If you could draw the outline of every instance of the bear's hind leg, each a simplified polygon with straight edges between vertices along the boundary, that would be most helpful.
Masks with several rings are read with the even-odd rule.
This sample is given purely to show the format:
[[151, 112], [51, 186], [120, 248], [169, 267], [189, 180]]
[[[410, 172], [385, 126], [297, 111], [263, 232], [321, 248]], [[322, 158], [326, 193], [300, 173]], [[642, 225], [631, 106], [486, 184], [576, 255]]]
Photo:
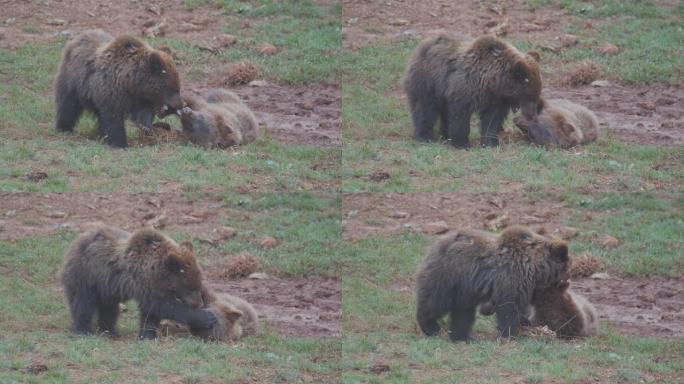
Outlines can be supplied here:
[[106, 143], [113, 147], [122, 148], [128, 147], [123, 115], [111, 110], [105, 110], [97, 112], [100, 132]]
[[98, 324], [100, 332], [101, 332], [110, 337], [117, 337], [118, 333], [116, 329], [116, 325], [118, 320], [119, 314], [119, 303], [116, 301], [110, 300], [98, 303]]
[[458, 105], [457, 103], [451, 103], [442, 114], [442, 125], [447, 131], [448, 138], [452, 146], [459, 148], [469, 148], [470, 118], [471, 114], [468, 109]]
[[70, 298], [69, 302], [73, 323], [72, 329], [75, 333], [83, 335], [90, 334], [91, 330], [92, 320], [96, 310], [96, 300], [95, 293], [87, 289], [83, 289], [79, 292], [75, 292]]
[[55, 129], [61, 132], [72, 132], [83, 111], [83, 107], [75, 93], [66, 91], [58, 93], [56, 102], [57, 106], [57, 119]]
[[449, 318], [449, 336], [452, 341], [464, 341], [468, 342], [471, 341], [471, 332], [475, 319], [476, 307], [470, 307], [468, 308], [453, 308], [450, 313]]
[[499, 144], [498, 137], [499, 132], [502, 130], [503, 123], [509, 112], [509, 106], [504, 104], [498, 104], [496, 105], [492, 105], [482, 109], [479, 114], [480, 120], [480, 138], [481, 146], [496, 146]]
[[439, 112], [431, 99], [427, 99], [427, 96], [422, 99], [411, 100], [411, 112], [414, 129], [414, 138], [419, 141], [426, 142], [430, 142], [434, 140], [433, 133], [433, 128], [439, 116]]
[[140, 318], [140, 322], [139, 339], [155, 339], [157, 336], [157, 329], [161, 320], [157, 315], [149, 311], [145, 311], [141, 308]]

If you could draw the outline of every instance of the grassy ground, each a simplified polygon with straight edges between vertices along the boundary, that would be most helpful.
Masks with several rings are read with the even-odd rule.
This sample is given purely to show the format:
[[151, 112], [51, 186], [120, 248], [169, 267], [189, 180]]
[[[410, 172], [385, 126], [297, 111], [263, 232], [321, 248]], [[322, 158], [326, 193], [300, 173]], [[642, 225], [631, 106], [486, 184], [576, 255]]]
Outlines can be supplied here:
[[[64, 383], [69, 382], [137, 382], [141, 383], [168, 382], [190, 383], [251, 381], [262, 382], [339, 382], [341, 345], [338, 339], [320, 340], [303, 337], [282, 337], [275, 330], [263, 327], [265, 332], [232, 345], [202, 342], [190, 339], [164, 339], [152, 342], [137, 341], [137, 311], [134, 305], [129, 305], [120, 322], [121, 340], [112, 341], [99, 337], [73, 337], [67, 331], [70, 319], [60, 287], [58, 276], [65, 252], [75, 233], [63, 232], [53, 236], [25, 238], [15, 242], [0, 242], [0, 328], [5, 330], [0, 337], [0, 382]], [[248, 252], [260, 259], [268, 273], [285, 277], [322, 276], [339, 276], [337, 261], [330, 250], [339, 247], [339, 198], [306, 194], [275, 195], [264, 194], [236, 201], [231, 208], [236, 210], [235, 217], [225, 218], [223, 224], [233, 226], [239, 230], [238, 237], [217, 248], [210, 247], [181, 232], [168, 234], [178, 240], [193, 239], [200, 262], [208, 271], [224, 262], [232, 255]], [[271, 250], [263, 250], [254, 244], [254, 239], [267, 234], [278, 238], [281, 244]], [[35, 376], [24, 369], [33, 363], [47, 364], [47, 372]], [[246, 215], [251, 216], [248, 221], [239, 219]]]
[[[59, 62], [63, 44], [30, 44], [14, 51], [0, 51], [0, 191], [8, 192], [21, 191], [60, 192], [83, 191], [135, 191], [176, 190], [189, 191], [250, 185], [257, 189], [273, 191], [291, 191], [315, 189], [336, 189], [338, 185], [340, 151], [336, 148], [320, 148], [282, 143], [270, 137], [267, 132], [252, 145], [233, 151], [216, 150], [208, 151], [193, 147], [169, 143], [118, 151], [97, 142], [95, 120], [89, 116], [81, 120], [74, 135], [57, 134], [53, 129], [55, 115], [52, 91], [52, 81]], [[151, 40], [154, 46], [168, 45], [176, 52], [184, 81], [194, 84], [223, 76], [229, 63], [244, 59], [255, 61], [269, 81], [295, 85], [318, 82], [335, 83], [338, 79], [336, 61], [341, 49], [339, 5], [323, 6], [304, 1], [288, 5], [273, 2], [245, 3], [236, 9], [234, 2], [222, 2], [228, 26], [225, 31], [239, 37], [237, 46], [215, 55], [187, 42], [165, 39]], [[276, 45], [280, 51], [274, 56], [259, 55], [256, 50], [264, 41]], [[32, 171], [44, 171], [49, 178], [37, 183], [21, 178]], [[128, 127], [129, 138], [135, 138], [139, 132], [132, 125]], [[247, 21], [252, 24], [252, 28], [240, 28], [241, 23]], [[171, 119], [172, 127], [179, 128], [177, 119]]]
[[[345, 54], [343, 65], [343, 130], [342, 191], [405, 192], [437, 191], [463, 193], [515, 192], [528, 204], [541, 201], [562, 203], [574, 212], [563, 223], [581, 229], [581, 235], [571, 243], [571, 254], [589, 252], [599, 257], [612, 273], [628, 277], [683, 276], [682, 243], [684, 163], [684, 149], [627, 144], [609, 134], [579, 151], [547, 150], [520, 144], [507, 144], [495, 149], [455, 150], [444, 145], [415, 143], [411, 139], [412, 126], [401, 84], [406, 61], [418, 40], [406, 39], [395, 43], [380, 42]], [[444, 338], [428, 339], [419, 335], [414, 318], [413, 276], [428, 246], [436, 237], [406, 232], [397, 236], [373, 236], [346, 247], [343, 286], [343, 348], [344, 382], [557, 383], [608, 382], [612, 383], [641, 382], [678, 383], [684, 376], [684, 341], [624, 337], [604, 324], [599, 336], [585, 341], [548, 343], [527, 339], [512, 343], [496, 342], [491, 319], [478, 319], [475, 329], [480, 342], [472, 345], [452, 344]], [[530, 8], [549, 7], [571, 10], [572, 22], [567, 32], [580, 35], [580, 45], [558, 54], [545, 53], [542, 65], [546, 74], [586, 58], [596, 61], [611, 80], [633, 85], [654, 82], [682, 83], [682, 6], [655, 5], [651, 2], [530, 0]], [[622, 241], [619, 249], [607, 250], [594, 243], [597, 235], [613, 233]], [[602, 56], [595, 49], [605, 43], [617, 44], [621, 52], [615, 56]], [[391, 177], [379, 181], [368, 176], [383, 171]], [[524, 49], [541, 48], [529, 42], [514, 42]], [[470, 140], [477, 140], [477, 132], [473, 132]]]

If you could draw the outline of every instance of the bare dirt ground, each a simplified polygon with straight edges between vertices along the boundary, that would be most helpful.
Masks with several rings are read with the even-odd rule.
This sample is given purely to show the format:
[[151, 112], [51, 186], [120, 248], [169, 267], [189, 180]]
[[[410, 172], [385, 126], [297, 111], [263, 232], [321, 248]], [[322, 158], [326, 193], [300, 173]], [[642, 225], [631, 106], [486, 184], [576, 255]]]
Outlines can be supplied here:
[[[13, 193], [0, 195], [0, 241], [15, 241], [28, 237], [50, 235], [63, 230], [81, 232], [98, 223], [105, 223], [118, 226], [130, 231], [136, 230], [146, 224], [161, 224], [165, 232], [182, 231], [200, 240], [216, 243], [222, 241], [213, 230], [222, 227], [220, 223], [222, 218], [239, 216], [240, 220], [249, 221], [251, 215], [230, 210], [218, 199], [203, 199], [194, 203], [177, 194], [104, 194], [88, 193], [54, 194]], [[312, 277], [304, 279], [283, 279], [269, 277], [265, 279], [210, 280], [215, 291], [233, 294], [252, 302], [264, 321], [278, 333], [290, 336], [321, 337], [340, 337], [341, 294], [339, 280]]]
[[562, 228], [560, 220], [570, 211], [561, 204], [546, 201], [528, 202], [517, 193], [471, 194], [437, 193], [388, 194], [364, 193], [345, 195], [343, 201], [343, 236], [346, 240], [357, 241], [370, 236], [394, 235], [407, 231], [423, 232], [432, 234], [441, 233], [451, 230], [467, 228], [496, 230], [512, 224], [521, 224], [539, 228], [543, 227], [551, 233]]
[[[32, 42], [56, 42], [60, 39], [73, 36], [84, 30], [100, 28], [113, 35], [125, 33], [144, 38], [143, 30], [165, 20], [164, 37], [186, 41], [201, 47], [212, 47], [216, 45], [216, 38], [221, 36], [226, 25], [238, 22], [218, 8], [207, 6], [189, 9], [179, 0], [147, 2], [134, 0], [113, 2], [88, 0], [74, 1], [50, 1], [40, 2], [11, 0], [7, 1], [0, 0], [0, 7], [3, 11], [0, 20], [0, 49], [15, 49]], [[338, 85], [315, 84], [305, 87], [292, 87], [267, 84], [259, 87], [241, 87], [235, 90], [254, 111], [261, 126], [266, 127], [270, 135], [283, 142], [317, 146], [334, 146], [340, 144], [340, 95]], [[183, 88], [194, 89], [211, 87], [226, 87], [226, 79], [219, 69], [217, 73], [211, 73], [203, 84], [184, 84]], [[179, 136], [144, 140], [143, 144], [151, 144], [157, 141], [182, 141]], [[179, 72], [183, 75], [184, 65], [178, 64]]]
[[684, 337], [684, 281], [675, 279], [655, 278], [644, 280], [626, 280], [615, 277], [611, 277], [607, 279], [583, 279], [571, 282], [572, 289], [585, 296], [594, 304], [601, 320], [606, 321], [620, 332], [624, 334], [662, 338]]
[[87, 193], [52, 194], [18, 193], [0, 194], [0, 241], [14, 241], [27, 237], [51, 235], [63, 230], [81, 232], [98, 223], [105, 223], [118, 226], [130, 231], [135, 230], [146, 224], [153, 224], [166, 231], [183, 231], [201, 239], [210, 237], [214, 229], [220, 227], [220, 219], [237, 215], [218, 200], [203, 199], [195, 202], [187, 200], [178, 194], [152, 194], [148, 193], [134, 194], [109, 194]]
[[[469, 0], [455, 2], [446, 0], [407, 1], [395, 0], [383, 1], [343, 0], [343, 47], [353, 50], [378, 41], [390, 41], [409, 37], [422, 38], [441, 29], [463, 33], [473, 36], [486, 32], [505, 31], [504, 38], [534, 42], [551, 50], [558, 49], [561, 43], [559, 39], [571, 18], [563, 9], [542, 8], [533, 12], [520, 0], [495, 1]], [[596, 112], [602, 127], [608, 130], [619, 139], [627, 142], [656, 145], [679, 145], [684, 143], [684, 89], [674, 86], [655, 84], [647, 87], [631, 88], [614, 84], [604, 87], [567, 88], [560, 85], [559, 80], [563, 73], [544, 73], [546, 86], [544, 93], [551, 97], [566, 98], [585, 105]], [[592, 28], [591, 23], [587, 23], [587, 28]]]
[[304, 279], [283, 279], [269, 278], [267, 279], [243, 279], [223, 282], [213, 281], [210, 285], [218, 294], [227, 293], [238, 296], [253, 304], [259, 314], [260, 320], [265, 320], [268, 326], [275, 328], [278, 333], [288, 336], [302, 336], [318, 338], [341, 337], [341, 293], [339, 280], [333, 279], [308, 278]]
[[[419, 193], [415, 194], [345, 194], [343, 201], [343, 237], [350, 241], [357, 241], [372, 236], [393, 236], [408, 230], [434, 234], [465, 228], [491, 230], [505, 224], [522, 224], [537, 228], [543, 228], [562, 237], [569, 227], [563, 227], [560, 218], [565, 217], [569, 210], [561, 204], [545, 202], [527, 203], [520, 197], [512, 193], [482, 194]], [[609, 275], [607, 279], [581, 279], [572, 282], [572, 288], [587, 297], [596, 307], [602, 321], [607, 323], [622, 334], [664, 338], [684, 336], [684, 280], [678, 279], [656, 278], [641, 280], [620, 279]], [[411, 290], [410, 282], [402, 282], [398, 290]]]

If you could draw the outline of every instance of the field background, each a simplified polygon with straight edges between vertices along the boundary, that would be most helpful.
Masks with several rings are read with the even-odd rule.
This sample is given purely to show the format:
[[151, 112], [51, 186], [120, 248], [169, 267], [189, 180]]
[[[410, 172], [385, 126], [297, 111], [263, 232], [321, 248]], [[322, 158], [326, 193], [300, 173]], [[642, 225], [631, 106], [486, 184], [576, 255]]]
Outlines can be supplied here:
[[[491, 383], [677, 383], [684, 380], [683, 336], [684, 254], [684, 166], [682, 60], [684, 7], [676, 1], [610, 1], [547, 0], [482, 2], [429, 0], [418, 2], [382, 2], [348, 1], [344, 3], [343, 126], [342, 182], [343, 198], [343, 232], [350, 261], [343, 268], [343, 363], [345, 370], [343, 382], [398, 383], [410, 382]], [[452, 344], [445, 337], [430, 339], [421, 336], [415, 325], [414, 274], [428, 246], [438, 238], [435, 233], [462, 227], [498, 231], [508, 224], [525, 224], [570, 239], [572, 257], [597, 261], [601, 279], [575, 278], [571, 286], [594, 302], [601, 316], [601, 335], [586, 340], [545, 342], [531, 337], [512, 344], [496, 340], [492, 319], [480, 318], [475, 325], [478, 343], [472, 345]], [[423, 144], [411, 141], [412, 128], [402, 84], [406, 60], [421, 38], [442, 28], [475, 36], [486, 31], [504, 31], [503, 37], [521, 49], [540, 51], [545, 96], [571, 99], [596, 111], [603, 131], [597, 143], [568, 151], [548, 150], [505, 138], [499, 148], [456, 150], [441, 144]], [[583, 60], [591, 60], [600, 71], [592, 80], [603, 80], [598, 86], [569, 84], [569, 78]], [[619, 47], [616, 54], [601, 53], [607, 43]], [[471, 142], [478, 141], [478, 129], [472, 128]], [[511, 120], [504, 127], [513, 129]]]

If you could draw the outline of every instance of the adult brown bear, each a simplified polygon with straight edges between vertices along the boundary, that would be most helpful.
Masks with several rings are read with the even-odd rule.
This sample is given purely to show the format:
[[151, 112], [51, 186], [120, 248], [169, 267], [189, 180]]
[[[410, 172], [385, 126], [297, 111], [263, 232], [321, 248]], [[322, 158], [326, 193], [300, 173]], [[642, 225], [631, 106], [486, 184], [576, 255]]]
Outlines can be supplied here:
[[114, 38], [101, 30], [85, 31], [76, 37], [65, 46], [59, 70], [55, 82], [55, 98], [57, 110], [56, 130], [71, 132], [85, 109], [93, 113], [97, 118], [100, 132], [107, 144], [116, 147], [127, 147], [127, 142], [124, 121], [128, 116], [144, 129], [151, 129], [155, 112], [162, 117], [174, 110], [182, 108], [179, 77], [171, 57], [166, 51], [156, 50], [137, 38], [125, 35]]
[[485, 35], [474, 40], [461, 36], [442, 33], [420, 42], [408, 64], [404, 84], [408, 99], [415, 131], [413, 136], [419, 141], [433, 141], [433, 127], [437, 120], [441, 119], [441, 136], [455, 146], [463, 148], [469, 147], [470, 119], [473, 112], [478, 112], [480, 119], [481, 145], [492, 146], [498, 144], [498, 134], [502, 129], [503, 122], [511, 109], [520, 107], [523, 113], [533, 118], [536, 114], [536, 109], [542, 86], [537, 54], [523, 54], [511, 45], [493, 36]]
[[119, 314], [119, 303], [132, 299], [137, 301], [140, 312], [140, 338], [155, 338], [158, 325], [162, 319], [169, 319], [200, 329], [210, 329], [216, 324], [217, 318], [211, 311], [201, 308], [204, 304], [202, 298], [202, 275], [190, 243], [177, 244], [171, 239], [152, 229], [141, 229], [132, 234], [116, 227], [100, 226], [74, 240], [67, 254], [62, 275], [62, 280], [73, 321], [73, 330], [79, 334], [87, 334], [91, 332], [92, 319], [97, 311], [100, 332], [110, 336], [117, 336], [116, 324]]
[[500, 335], [506, 337], [518, 335], [520, 322], [531, 302], [535, 290], [544, 289], [568, 278], [569, 262], [567, 245], [564, 241], [543, 237], [522, 226], [507, 227], [497, 238], [474, 231], [460, 231], [444, 237], [432, 247], [425, 258], [417, 275], [416, 290], [416, 317], [421, 330], [428, 336], [436, 335], [440, 330], [439, 319], [449, 313], [449, 337], [455, 341], [469, 341], [477, 306], [489, 302], [497, 316], [497, 327]]

